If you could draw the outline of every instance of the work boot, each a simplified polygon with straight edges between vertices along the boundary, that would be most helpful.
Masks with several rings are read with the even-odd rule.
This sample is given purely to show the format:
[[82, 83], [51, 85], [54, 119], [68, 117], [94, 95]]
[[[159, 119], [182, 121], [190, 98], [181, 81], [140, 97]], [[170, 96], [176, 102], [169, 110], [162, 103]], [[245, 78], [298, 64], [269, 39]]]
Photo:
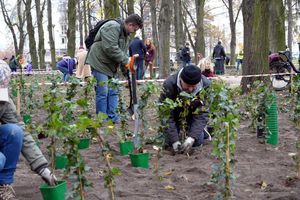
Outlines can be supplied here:
[[7, 184], [3, 185], [0, 185], [0, 200], [17, 200], [15, 193], [15, 191], [13, 189], [11, 185]]

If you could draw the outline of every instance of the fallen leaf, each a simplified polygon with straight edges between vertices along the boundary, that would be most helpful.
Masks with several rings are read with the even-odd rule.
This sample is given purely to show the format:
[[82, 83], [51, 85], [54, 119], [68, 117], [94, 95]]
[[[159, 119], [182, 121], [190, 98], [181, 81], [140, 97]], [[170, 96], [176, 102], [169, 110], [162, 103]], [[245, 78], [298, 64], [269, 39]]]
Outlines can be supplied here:
[[172, 175], [172, 171], [168, 171], [164, 173], [164, 176], [168, 176]]
[[261, 188], [262, 190], [267, 189], [265, 188], [269, 185], [264, 181], [262, 181], [261, 184]]
[[175, 187], [171, 185], [168, 185], [163, 188], [166, 190], [175, 190]]

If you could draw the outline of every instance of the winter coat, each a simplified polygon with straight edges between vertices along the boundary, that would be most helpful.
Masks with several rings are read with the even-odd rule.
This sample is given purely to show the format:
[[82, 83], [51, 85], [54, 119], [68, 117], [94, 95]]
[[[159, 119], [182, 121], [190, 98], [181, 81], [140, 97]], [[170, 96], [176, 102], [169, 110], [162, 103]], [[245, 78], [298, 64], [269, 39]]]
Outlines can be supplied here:
[[[206, 125], [208, 120], [208, 112], [204, 111], [201, 109], [203, 105], [199, 99], [195, 99], [191, 104], [190, 109], [190, 113], [187, 119], [188, 124], [190, 127], [187, 132], [187, 136], [195, 138], [202, 132]], [[161, 94], [159, 101], [162, 102], [167, 98], [174, 100], [179, 96], [181, 90], [178, 86], [179, 79], [181, 71], [180, 71], [170, 76], [164, 81], [163, 86], [163, 91]], [[179, 140], [179, 136], [177, 127], [179, 127], [179, 116], [183, 109], [175, 108], [171, 113], [171, 117], [169, 118], [167, 127], [165, 132], [166, 138], [166, 142], [170, 145]], [[202, 79], [199, 84], [200, 84], [199, 92], [210, 84], [210, 81], [206, 77], [202, 75]], [[193, 113], [197, 108], [200, 112], [196, 113], [198, 114]]]
[[155, 49], [150, 47], [152, 46], [150, 45], [146, 45], [146, 52], [145, 61], [148, 62], [153, 62], [155, 55]]
[[25, 132], [25, 125], [21, 118], [17, 115], [16, 110], [16, 108], [11, 98], [9, 102], [0, 101], [0, 120], [1, 124], [9, 124], [7, 123], [15, 124], [19, 125], [23, 130], [24, 131], [24, 135], [22, 148], [21, 150], [22, 154], [28, 162], [32, 170], [38, 173], [40, 169], [45, 168], [48, 164], [48, 162], [36, 144], [31, 135], [31, 134]]
[[224, 49], [224, 48], [221, 44], [217, 44], [214, 48], [213, 53], [213, 58], [216, 59], [225, 59], [226, 55]]
[[114, 20], [111, 20], [106, 23], [99, 29], [97, 35], [96, 33], [95, 41], [91, 47], [88, 53], [87, 58], [85, 63], [90, 65], [94, 69], [110, 77], [114, 77], [116, 74], [119, 67], [124, 67], [129, 62], [128, 51], [128, 34], [125, 29], [123, 22], [121, 24]]
[[57, 62], [56, 66], [58, 66], [63, 67], [68, 69], [69, 73], [70, 74], [72, 75], [76, 65], [76, 60], [73, 58], [63, 58], [58, 62]]
[[86, 50], [82, 50], [77, 53], [76, 57], [78, 61], [78, 63], [76, 71], [76, 77], [81, 79], [83, 78], [90, 77], [91, 75], [91, 69], [90, 65], [84, 64], [86, 59], [87, 52]]
[[129, 46], [129, 55], [132, 56], [135, 54], [139, 54], [138, 60], [144, 60], [144, 59], [146, 52], [146, 47], [143, 42], [142, 40], [141, 40], [137, 37], [135, 37], [132, 41]]
[[190, 52], [190, 51], [189, 47], [184, 47], [181, 52], [181, 57], [182, 61], [187, 62], [191, 61]]

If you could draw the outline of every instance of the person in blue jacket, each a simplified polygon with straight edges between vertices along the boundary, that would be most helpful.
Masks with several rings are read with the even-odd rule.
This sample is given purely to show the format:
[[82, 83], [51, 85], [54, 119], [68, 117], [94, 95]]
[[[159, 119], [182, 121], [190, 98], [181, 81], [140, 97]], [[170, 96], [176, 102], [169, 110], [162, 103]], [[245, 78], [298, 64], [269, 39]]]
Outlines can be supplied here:
[[136, 72], [136, 79], [138, 80], [142, 80], [144, 76], [145, 69], [144, 60], [146, 52], [147, 52], [146, 47], [141, 39], [137, 36], [136, 36], [130, 44], [129, 47], [129, 52], [130, 56], [132, 56], [136, 54], [139, 54], [135, 61], [137, 67]]
[[76, 58], [72, 58], [69, 56], [64, 56], [58, 63], [57, 61], [56, 68], [63, 73], [63, 78], [61, 79], [65, 82], [68, 81], [69, 77], [70, 76], [72, 75], [74, 70], [76, 67], [77, 63], [78, 63]]

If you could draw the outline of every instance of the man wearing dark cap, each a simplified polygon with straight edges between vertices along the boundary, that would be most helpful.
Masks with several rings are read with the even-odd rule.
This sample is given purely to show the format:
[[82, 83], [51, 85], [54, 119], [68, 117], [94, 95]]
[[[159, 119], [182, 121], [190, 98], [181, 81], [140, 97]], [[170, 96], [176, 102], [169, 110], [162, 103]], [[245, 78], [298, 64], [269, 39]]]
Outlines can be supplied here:
[[[189, 111], [190, 111], [186, 119], [188, 127], [187, 132], [187, 138], [181, 143], [179, 139], [180, 126], [179, 117], [182, 110], [176, 107], [172, 112], [170, 119], [168, 120], [168, 124], [165, 133], [166, 145], [173, 147], [174, 153], [181, 152], [189, 152], [193, 146], [198, 146], [202, 144], [204, 139], [204, 129], [207, 123], [208, 119], [208, 113], [204, 111], [201, 108], [203, 105], [199, 99], [195, 99], [191, 104]], [[201, 74], [201, 70], [196, 66], [191, 64], [181, 69], [176, 73], [168, 77], [164, 82], [163, 86], [163, 90], [160, 97], [160, 102], [162, 102], [167, 98], [174, 100], [179, 97], [179, 94], [184, 91], [194, 96], [196, 96], [199, 92], [210, 84], [210, 81], [206, 77]], [[198, 110], [201, 112], [194, 112]]]

